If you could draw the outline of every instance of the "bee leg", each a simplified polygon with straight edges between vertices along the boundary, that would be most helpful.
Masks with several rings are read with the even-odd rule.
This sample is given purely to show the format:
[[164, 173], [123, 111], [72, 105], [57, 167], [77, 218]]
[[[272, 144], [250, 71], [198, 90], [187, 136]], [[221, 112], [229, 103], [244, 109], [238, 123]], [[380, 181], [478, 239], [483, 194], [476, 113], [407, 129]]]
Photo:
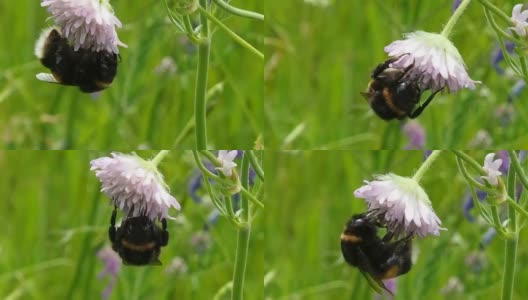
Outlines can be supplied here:
[[385, 235], [382, 239], [382, 241], [386, 243], [390, 241], [394, 236], [394, 233], [390, 231], [387, 231], [387, 233]]
[[109, 238], [112, 243], [115, 243], [116, 241], [116, 231], [115, 224], [117, 211], [115, 206], [114, 209], [112, 213], [109, 230]]
[[161, 220], [163, 232], [162, 230], [161, 235], [161, 239], [160, 244], [161, 246], [165, 246], [168, 244], [169, 234], [167, 230], [167, 223], [165, 218], [161, 219]]
[[428, 105], [433, 99], [437, 93], [441, 91], [443, 89], [439, 89], [435, 91], [434, 91], [423, 104], [419, 106], [416, 110], [409, 115], [409, 118], [413, 119], [419, 116]]

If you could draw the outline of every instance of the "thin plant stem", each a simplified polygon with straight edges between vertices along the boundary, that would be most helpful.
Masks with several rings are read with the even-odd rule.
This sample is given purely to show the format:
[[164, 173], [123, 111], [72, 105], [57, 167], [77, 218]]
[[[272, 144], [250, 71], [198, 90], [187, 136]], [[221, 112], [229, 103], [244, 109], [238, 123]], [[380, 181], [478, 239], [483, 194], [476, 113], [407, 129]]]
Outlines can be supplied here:
[[264, 60], [264, 54], [259, 51], [246, 41], [235, 33], [230, 29], [223, 23], [214, 16], [207, 11], [204, 7], [201, 6], [197, 9], [200, 11], [201, 15], [205, 15], [208, 18], [221, 29], [227, 33], [229, 35], [238, 43], [242, 46], [247, 49], [258, 57], [262, 60]]
[[160, 162], [168, 155], [170, 151], [168, 150], [161, 150], [151, 161], [155, 166], [159, 165]]
[[210, 36], [208, 20], [206, 15], [207, 11], [207, 0], [200, 0], [200, 5], [206, 8], [201, 10], [200, 16], [201, 24], [201, 41], [198, 45], [198, 59], [196, 80], [195, 99], [195, 117], [196, 149], [207, 149], [207, 136], [206, 113], [206, 101], [208, 72], [210, 51], [210, 44], [211, 40]]
[[264, 172], [262, 168], [258, 162], [257, 158], [253, 150], [249, 150], [245, 152], [249, 157], [249, 158], [251, 165], [255, 171], [255, 172], [262, 182], [264, 182]]
[[211, 178], [215, 180], [220, 181], [222, 180], [219, 176], [213, 173], [207, 169], [201, 160], [198, 154], [198, 151], [194, 150], [192, 151], [193, 155], [193, 156], [198, 167], [203, 174], [203, 175]]
[[222, 0], [213, 0], [214, 3], [218, 6], [223, 9], [227, 12], [237, 16], [263, 21], [264, 19], [264, 15], [251, 11], [241, 9], [233, 6]]
[[476, 171], [481, 175], [487, 175], [487, 174], [483, 169], [481, 166], [481, 165], [468, 155], [462, 151], [458, 150], [453, 150], [453, 153], [462, 159], [467, 163]]
[[463, 0], [458, 7], [451, 17], [448, 21], [441, 33], [441, 35], [446, 36], [444, 37], [449, 37], [449, 35], [459, 19], [471, 1], [472, 0]]
[[[506, 239], [505, 242], [505, 257], [503, 277], [502, 296], [502, 300], [508, 300], [512, 299], [513, 294], [513, 290], [515, 278], [515, 269], [517, 253], [518, 239], [518, 235], [516, 215], [515, 209], [510, 206], [508, 210], [509, 217], [510, 221], [509, 224], [510, 230], [513, 234], [512, 238]], [[515, 197], [515, 172], [511, 169], [508, 174], [508, 194], [510, 199]]]
[[207, 150], [200, 150], [199, 152], [203, 155], [212, 163], [216, 166], [219, 167], [221, 167], [221, 164], [216, 157], [216, 156], [209, 151]]
[[507, 200], [508, 204], [511, 206], [510, 209], [513, 208], [520, 214], [524, 216], [524, 217], [528, 219], [528, 211], [527, 211], [514, 200], [512, 198], [508, 197]]
[[500, 219], [497, 207], [496, 205], [491, 205], [490, 207], [493, 223], [496, 228], [497, 229], [503, 233], [504, 233], [504, 229], [500, 220]]
[[[219, 101], [209, 101], [215, 94], [221, 92], [223, 88], [224, 82], [219, 82], [209, 89], [206, 96], [206, 101], [207, 105], [206, 110], [206, 116], [210, 116], [209, 115], [215, 106]], [[195, 118], [193, 114], [189, 119], [183, 128], [181, 129], [172, 146], [172, 149], [176, 148], [180, 144], [184, 138], [186, 138], [191, 131], [195, 125]]]
[[509, 53], [506, 47], [503, 37], [503, 32], [496, 23], [492, 15], [488, 9], [484, 8], [485, 15], [488, 22], [492, 27], [497, 34], [497, 36], [501, 50], [506, 61], [512, 68], [516, 74], [519, 74], [520, 72], [518, 67], [515, 63], [511, 58]]
[[487, 0], [478, 0], [484, 7], [492, 12], [500, 18], [506, 23], [509, 25], [507, 26], [515, 26], [515, 25], [508, 15], [505, 13], [500, 9]]
[[[233, 280], [233, 286], [231, 300], [242, 300], [243, 298], [245, 274], [251, 229], [251, 224], [249, 207], [249, 203], [246, 198], [246, 195], [240, 194], [241, 219], [247, 223], [247, 226], [238, 228], [237, 242], [237, 246], [234, 269]], [[244, 155], [241, 166], [241, 184], [244, 189], [249, 188], [249, 160], [248, 156]]]
[[[472, 184], [468, 184], [473, 197], [474, 203], [477, 208], [478, 209], [480, 214], [485, 220], [489, 225], [493, 224], [490, 214], [481, 204], [476, 193], [474, 186]], [[456, 159], [458, 166], [466, 180], [469, 180], [471, 177], [468, 172], [464, 165], [464, 163], [461, 158], [457, 156]]]
[[514, 150], [508, 150], [509, 156], [514, 169], [517, 175], [517, 176], [526, 190], [528, 190], [528, 178], [525, 173], [520, 164], [520, 162]]
[[416, 172], [412, 178], [418, 182], [419, 182], [425, 173], [432, 164], [438, 157], [441, 154], [442, 150], [434, 150], [429, 156], [422, 164]]
[[202, 41], [196, 37], [194, 33], [194, 30], [192, 26], [191, 20], [189, 15], [186, 15], [184, 21], [184, 25], [189, 39], [196, 44], [198, 44]]
[[264, 204], [260, 201], [244, 187], [242, 185], [240, 192], [247, 197], [249, 201], [256, 205], [260, 208], [264, 208]]

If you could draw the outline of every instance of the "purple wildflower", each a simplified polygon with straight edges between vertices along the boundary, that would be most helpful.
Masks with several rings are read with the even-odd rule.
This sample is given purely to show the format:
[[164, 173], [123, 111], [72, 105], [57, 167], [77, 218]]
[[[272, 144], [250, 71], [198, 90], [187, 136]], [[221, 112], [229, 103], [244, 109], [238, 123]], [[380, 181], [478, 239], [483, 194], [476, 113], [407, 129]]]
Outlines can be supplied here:
[[121, 268], [121, 260], [117, 253], [112, 250], [109, 246], [107, 246], [100, 249], [97, 253], [97, 257], [102, 261], [104, 265], [104, 269], [98, 274], [97, 278], [101, 279], [105, 277], [109, 277], [109, 282], [102, 294], [102, 299], [108, 299], [114, 287]]
[[41, 6], [45, 7], [55, 20], [56, 24], [61, 28], [65, 37], [72, 42], [75, 50], [81, 48], [96, 51], [104, 50], [115, 53], [119, 53], [118, 46], [124, 47], [128, 46], [121, 42], [118, 37], [115, 28], [120, 28], [122, 25], [118, 18], [114, 15], [113, 9], [107, 0], [41, 0]]
[[[469, 222], [474, 222], [475, 218], [470, 213], [474, 206], [474, 201], [473, 197], [471, 193], [468, 193], [468, 197], [467, 195], [463, 203], [463, 213], [466, 218]], [[476, 190], [478, 201], [482, 202], [487, 197], [487, 193], [483, 191], [479, 190]]]
[[453, 0], [451, 12], [454, 13], [460, 4], [461, 4], [462, 0]]
[[440, 231], [445, 229], [440, 227], [441, 221], [435, 213], [427, 194], [415, 179], [403, 177], [391, 173], [389, 174], [376, 176], [375, 181], [365, 181], [366, 184], [361, 187], [354, 192], [355, 197], [360, 198], [364, 198], [368, 205], [368, 210], [375, 210], [375, 214], [387, 225], [388, 230], [395, 233], [396, 236], [401, 235], [413, 234], [419, 237], [424, 237], [428, 235], [439, 235]]
[[101, 191], [105, 193], [107, 197], [111, 199], [112, 204], [120, 208], [127, 217], [133, 217], [146, 215], [151, 219], [173, 218], [168, 215], [168, 211], [172, 206], [179, 211], [180, 205], [174, 197], [169, 194], [167, 184], [163, 181], [163, 176], [157, 169], [156, 165], [151, 161], [147, 161], [134, 154], [132, 155], [127, 155], [119, 153], [112, 153], [112, 157], [102, 157], [91, 161], [91, 167], [102, 184]]
[[413, 150], [423, 149], [425, 144], [425, 131], [418, 121], [412, 120], [406, 123], [402, 129], [404, 133], [408, 138], [409, 142], [404, 149], [409, 150], [415, 149]]
[[[504, 60], [504, 53], [503, 53], [501, 48], [497, 46], [493, 52], [492, 55], [491, 59], [491, 63], [493, 67], [498, 74], [503, 75], [505, 70], [501, 68], [499, 64]], [[515, 44], [512, 42], [507, 41], [505, 45], [505, 47], [508, 52], [509, 53], [513, 53], [514, 47], [515, 49]]]

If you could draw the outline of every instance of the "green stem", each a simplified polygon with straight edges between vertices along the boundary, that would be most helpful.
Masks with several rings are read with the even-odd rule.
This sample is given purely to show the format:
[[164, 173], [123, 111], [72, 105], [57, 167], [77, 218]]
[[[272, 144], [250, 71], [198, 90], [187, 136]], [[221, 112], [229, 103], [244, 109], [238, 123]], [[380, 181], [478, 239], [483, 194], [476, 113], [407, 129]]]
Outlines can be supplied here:
[[[475, 188], [473, 185], [469, 184], [469, 187], [472, 194], [475, 207], [478, 209], [480, 214], [485, 220], [488, 224], [492, 225], [493, 223], [491, 219], [490, 213], [484, 209], [480, 203], [480, 201], [476, 193]], [[463, 175], [468, 182], [471, 177], [468, 172], [464, 165], [464, 164], [461, 158], [457, 156], [456, 158], [457, 164]]]
[[250, 201], [254, 204], [258, 206], [260, 208], [264, 208], [264, 204], [260, 201], [244, 187], [242, 185], [240, 193], [244, 195], [248, 198], [249, 202]]
[[217, 167], [221, 167], [222, 165], [218, 160], [215, 155], [210, 152], [211, 151], [205, 150], [200, 150], [199, 152], [203, 155], [213, 164]]
[[528, 190], [528, 178], [524, 172], [524, 171], [521, 166], [515, 151], [511, 150], [508, 150], [509, 155], [511, 163], [513, 167], [525, 190]]
[[254, 150], [249, 150], [245, 152], [249, 157], [250, 162], [255, 172], [262, 182], [264, 182], [264, 172], [258, 161], [254, 152], [252, 151]]
[[490, 207], [493, 223], [495, 227], [498, 231], [505, 232], [501, 222], [500, 219], [497, 207], [496, 205], [491, 205]]
[[204, 15], [208, 18], [221, 29], [223, 30], [229, 35], [238, 43], [245, 48], [249, 50], [258, 57], [263, 60], [264, 60], [264, 54], [259, 51], [246, 41], [235, 33], [219, 20], [211, 14], [205, 9], [201, 6], [198, 8], [202, 16], [203, 15]]
[[413, 177], [415, 181], [419, 182], [425, 173], [432, 164], [438, 157], [441, 154], [442, 150], [434, 150], [429, 156], [422, 164], [416, 172]]
[[230, 5], [222, 0], [213, 0], [217, 6], [218, 5], [221, 8], [230, 13], [237, 16], [249, 18], [258, 20], [263, 21], [264, 19], [264, 15], [254, 12], [241, 9], [235, 7]]
[[198, 167], [204, 176], [206, 176], [218, 181], [222, 181], [223, 179], [218, 176], [207, 169], [201, 160], [198, 154], [198, 151], [194, 150], [192, 151], [193, 155], [193, 156]]
[[513, 22], [509, 16], [500, 9], [487, 0], [478, 0], [484, 7], [488, 9], [500, 18], [506, 23], [510, 26], [515, 26], [514, 22]]
[[[515, 209], [510, 206], [508, 211], [510, 222], [509, 224], [510, 230], [513, 234], [512, 238], [506, 239], [505, 242], [505, 256], [504, 271], [502, 291], [502, 300], [508, 300], [512, 299], [515, 276], [515, 270], [518, 241], [518, 235], [516, 215]], [[515, 185], [515, 173], [511, 169], [508, 174], [508, 186], [509, 202], [512, 206], [512, 201], [516, 205], [518, 204], [511, 200], [515, 198], [516, 183]], [[510, 158], [513, 154], [515, 157], [515, 153], [510, 153]]]
[[476, 171], [481, 175], [483, 176], [487, 175], [487, 174], [480, 164], [468, 155], [462, 151], [458, 150], [452, 150], [455, 155], [459, 157], [467, 163]]
[[159, 163], [168, 155], [170, 151], [168, 150], [162, 150], [150, 161], [156, 166], [158, 166]]
[[496, 33], [498, 38], [500, 47], [504, 57], [506, 61], [512, 68], [516, 74], [520, 73], [519, 69], [515, 64], [513, 60], [511, 59], [510, 54], [507, 49], [505, 44], [504, 39], [505, 38], [512, 40], [513, 40], [513, 37], [508, 35], [503, 31], [500, 28], [496, 23], [494, 19], [489, 10], [485, 8], [484, 10], [487, 21], [488, 21]]
[[189, 15], [186, 15], [184, 21], [184, 25], [187, 32], [187, 35], [190, 40], [196, 44], [198, 44], [202, 41], [196, 37], [194, 33], [194, 30], [192, 26], [191, 20]]
[[447, 38], [451, 32], [457, 22], [471, 1], [472, 0], [463, 0], [451, 17], [448, 21], [441, 33], [441, 35], [442, 35]]
[[[205, 16], [206, 9], [202, 9], [202, 13], [200, 15], [202, 35], [200, 44], [198, 46], [198, 60], [195, 95], [195, 117], [196, 149], [207, 149], [207, 138], [206, 115], [206, 102], [207, 83], [211, 40], [209, 32], [209, 26], [206, 14]], [[199, 0], [202, 6], [207, 8], [207, 0]]]
[[507, 200], [510, 205], [518, 212], [526, 218], [528, 219], [528, 211], [527, 211], [514, 200], [512, 198], [508, 197]]
[[[245, 275], [251, 229], [251, 223], [249, 211], [249, 203], [243, 193], [240, 197], [241, 216], [242, 220], [246, 222], [247, 226], [238, 229], [237, 248], [234, 269], [233, 281], [232, 300], [242, 300], [243, 296]], [[249, 158], [245, 155], [244, 155], [241, 166], [241, 183], [243, 188], [247, 189], [249, 185]]]

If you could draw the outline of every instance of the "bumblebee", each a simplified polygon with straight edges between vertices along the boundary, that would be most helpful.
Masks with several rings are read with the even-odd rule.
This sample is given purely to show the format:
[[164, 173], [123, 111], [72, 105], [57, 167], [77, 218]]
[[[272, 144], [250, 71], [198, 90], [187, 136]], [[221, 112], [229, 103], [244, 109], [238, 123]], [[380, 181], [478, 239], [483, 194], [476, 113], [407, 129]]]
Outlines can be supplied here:
[[389, 230], [383, 238], [378, 237], [378, 228], [382, 227], [378, 220], [371, 216], [371, 212], [366, 213], [355, 215], [347, 222], [344, 230], [340, 237], [342, 254], [347, 263], [357, 268], [366, 278], [371, 286], [380, 294], [383, 288], [390, 293], [381, 280], [397, 277], [409, 272], [412, 266], [411, 253], [411, 236], [406, 237], [392, 242], [393, 234]]
[[409, 71], [414, 67], [414, 63], [408, 66], [404, 69], [392, 68], [390, 65], [400, 59], [401, 55], [390, 59], [378, 65], [371, 73], [371, 81], [369, 82], [367, 92], [361, 92], [361, 94], [368, 102], [371, 107], [378, 116], [385, 120], [412, 118], [418, 117], [441, 89], [433, 92], [424, 103], [415, 110], [415, 106], [419, 103], [422, 93], [419, 83], [419, 77], [410, 77]]
[[110, 86], [117, 73], [118, 55], [114, 53], [105, 50], [95, 51], [80, 48], [76, 51], [66, 38], [62, 36], [60, 29], [56, 28], [51, 28], [42, 33], [37, 43], [35, 50], [35, 54], [46, 68], [50, 69], [51, 73], [40, 73], [36, 75], [37, 79], [47, 82], [79, 87], [82, 92], [90, 93], [102, 90]]
[[116, 228], [115, 225], [117, 211], [114, 209], [111, 218], [109, 230], [109, 237], [112, 244], [112, 249], [118, 253], [125, 265], [133, 265], [137, 266], [148, 265], [161, 265], [159, 258], [161, 247], [168, 245], [169, 234], [167, 230], [167, 224], [165, 219], [161, 219], [162, 229], [146, 216], [131, 217], [126, 219], [122, 222], [121, 226]]

